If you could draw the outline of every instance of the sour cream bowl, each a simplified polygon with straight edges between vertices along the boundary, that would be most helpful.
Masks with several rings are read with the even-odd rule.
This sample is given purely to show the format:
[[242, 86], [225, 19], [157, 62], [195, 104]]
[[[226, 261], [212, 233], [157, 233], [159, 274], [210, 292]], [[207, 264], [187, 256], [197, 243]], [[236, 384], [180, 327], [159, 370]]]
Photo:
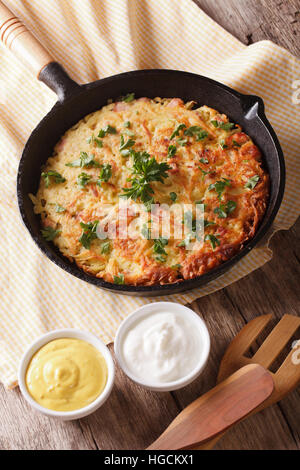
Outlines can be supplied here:
[[120, 366], [128, 377], [136, 383], [148, 389], [155, 391], [172, 391], [186, 386], [198, 377], [205, 367], [210, 351], [210, 337], [204, 321], [192, 310], [182, 305], [170, 302], [154, 302], [139, 308], [127, 317], [118, 328], [114, 343], [115, 355]]
[[[49, 417], [53, 417], [65, 421], [79, 419], [92, 413], [102, 406], [109, 396], [111, 392], [114, 382], [115, 370], [113, 360], [110, 352], [106, 345], [97, 337], [93, 334], [89, 332], [76, 329], [62, 329], [49, 332], [35, 340], [27, 349], [21, 359], [18, 372], [18, 382], [22, 394], [28, 403], [37, 411]], [[65, 338], [81, 340], [95, 347], [96, 350], [100, 352], [104, 359], [107, 367], [107, 379], [103, 390], [93, 401], [86, 406], [70, 411], [58, 411], [44, 407], [35, 400], [31, 395], [28, 389], [26, 381], [26, 376], [29, 365], [34, 355], [44, 346], [55, 340]]]

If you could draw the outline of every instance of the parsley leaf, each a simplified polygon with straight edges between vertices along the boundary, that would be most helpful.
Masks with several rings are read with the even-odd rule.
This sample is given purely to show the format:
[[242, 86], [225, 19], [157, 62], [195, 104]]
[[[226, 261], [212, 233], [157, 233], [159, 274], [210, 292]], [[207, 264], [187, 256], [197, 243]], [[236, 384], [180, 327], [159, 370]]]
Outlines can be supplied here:
[[196, 136], [196, 140], [199, 141], [200, 141], [207, 137], [208, 136], [208, 132], [198, 126], [192, 126], [190, 127], [184, 131], [184, 135], [189, 136]]
[[200, 162], [204, 164], [208, 164], [209, 162], [207, 158], [200, 158]]
[[171, 168], [166, 162], [158, 163], [154, 157], [151, 158], [147, 152], [136, 152], [132, 149], [130, 153], [133, 158], [133, 165], [132, 170], [133, 176], [128, 180], [131, 182], [131, 186], [127, 188], [123, 188], [124, 193], [119, 196], [121, 197], [130, 198], [136, 201], [139, 197], [149, 211], [151, 205], [154, 201], [153, 197], [154, 191], [149, 183], [153, 181], [158, 181], [164, 184], [164, 178], [168, 178], [167, 171]]
[[126, 157], [130, 155], [130, 151], [129, 150], [135, 143], [135, 141], [129, 138], [126, 143], [123, 135], [121, 135], [120, 147], [119, 149], [122, 156]]
[[101, 246], [101, 254], [107, 254], [109, 253], [111, 248], [110, 243], [110, 241], [105, 241]]
[[93, 222], [89, 222], [86, 224], [80, 221], [80, 226], [81, 226], [83, 230], [81, 236], [80, 235], [79, 241], [86, 249], [90, 249], [90, 246], [92, 241], [97, 238], [97, 236], [96, 232], [99, 221], [97, 220]]
[[221, 148], [224, 149], [228, 148], [228, 145], [226, 145], [225, 140], [221, 140], [220, 143]]
[[222, 181], [218, 181], [214, 183], [209, 185], [208, 190], [210, 191], [214, 189], [216, 191], [218, 195], [218, 199], [221, 200], [222, 195], [225, 190], [226, 186], [230, 186], [231, 183], [229, 179], [223, 178], [222, 177]]
[[141, 233], [144, 238], [149, 240], [151, 237], [151, 230], [148, 226], [147, 223], [144, 223], [141, 230]]
[[204, 227], [207, 227], [212, 225], [216, 225], [216, 223], [212, 221], [210, 221], [206, 219], [204, 219]]
[[90, 181], [92, 177], [84, 172], [81, 172], [77, 178], [77, 184], [82, 190], [85, 187], [88, 182], [90, 182]]
[[128, 103], [134, 100], [135, 98], [135, 93], [129, 93], [124, 96], [122, 96], [121, 100]]
[[116, 134], [117, 132], [116, 128], [109, 125], [108, 125], [99, 130], [98, 136], [99, 138], [103, 138], [104, 137], [108, 134]]
[[113, 278], [115, 284], [121, 285], [125, 284], [124, 275], [125, 274], [119, 274], [119, 276], [114, 275]]
[[180, 242], [177, 246], [180, 247], [186, 247], [188, 246], [190, 242], [192, 237], [191, 234], [188, 234], [186, 238]]
[[186, 146], [186, 145], [188, 141], [186, 138], [181, 138], [177, 139], [177, 144], [181, 146]]
[[95, 158], [94, 154], [88, 154], [85, 152], [81, 152], [80, 154], [80, 158], [72, 162], [67, 163], [66, 166], [71, 167], [79, 167], [83, 168], [86, 167], [98, 167], [101, 165], [93, 159]]
[[230, 200], [225, 204], [220, 204], [220, 206], [214, 209], [214, 213], [218, 214], [218, 217], [221, 218], [225, 218], [231, 213], [235, 210], [237, 205], [235, 201]]
[[187, 127], [186, 126], [186, 125], [182, 123], [178, 125], [173, 132], [170, 138], [170, 140], [174, 139], [177, 136], [179, 136], [180, 129], [181, 130]]
[[101, 148], [103, 147], [103, 143], [102, 140], [99, 139], [94, 136], [94, 134], [89, 138], [88, 137], [87, 142], [90, 144], [96, 144], [97, 147]]
[[168, 153], [167, 158], [171, 158], [176, 154], [176, 150], [177, 150], [176, 146], [172, 145], [169, 145], [168, 149]]
[[218, 246], [220, 245], [220, 241], [216, 236], [209, 234], [207, 234], [206, 236], [205, 234], [204, 241], [208, 241], [211, 243], [213, 250], [218, 244]]
[[163, 255], [159, 255], [155, 257], [155, 260], [164, 263], [162, 262], [166, 262], [166, 259]]
[[160, 255], [165, 254], [163, 255], [167, 255], [167, 254], [164, 248], [168, 243], [168, 239], [161, 237], [160, 237], [154, 241], [154, 252]]
[[66, 180], [62, 175], [57, 172], [53, 170], [50, 170], [46, 172], [42, 172], [41, 176], [44, 178], [46, 188], [48, 188], [51, 183], [51, 179], [53, 178], [55, 183], [57, 184], [65, 182]]
[[53, 241], [55, 237], [61, 233], [61, 231], [60, 230], [56, 230], [49, 226], [41, 230], [42, 235], [45, 239], [47, 241]]
[[101, 168], [99, 176], [97, 181], [97, 185], [100, 186], [102, 182], [108, 182], [112, 175], [111, 167], [112, 168], [110, 164], [103, 164], [105, 165], [101, 165]]
[[172, 265], [171, 268], [172, 269], [178, 270], [182, 268], [182, 265], [180, 264], [174, 264], [176, 265]]
[[227, 122], [225, 123], [221, 121], [213, 120], [212, 119], [211, 123], [215, 128], [219, 128], [224, 130], [227, 131], [231, 130], [236, 125], [233, 123]]
[[248, 179], [248, 180], [244, 186], [246, 188], [250, 189], [254, 189], [254, 188], [257, 184], [259, 180], [259, 175], [256, 175], [252, 177]]
[[203, 170], [202, 168], [198, 167], [202, 174], [202, 180], [204, 180], [205, 176], [209, 174], [211, 172]]
[[55, 212], [58, 213], [62, 213], [66, 211], [66, 209], [60, 205], [59, 204], [55, 204]]
[[131, 124], [130, 121], [125, 121], [123, 125], [125, 128], [130, 128]]
[[171, 192], [170, 195], [171, 200], [174, 202], [177, 200], [177, 194], [175, 192]]

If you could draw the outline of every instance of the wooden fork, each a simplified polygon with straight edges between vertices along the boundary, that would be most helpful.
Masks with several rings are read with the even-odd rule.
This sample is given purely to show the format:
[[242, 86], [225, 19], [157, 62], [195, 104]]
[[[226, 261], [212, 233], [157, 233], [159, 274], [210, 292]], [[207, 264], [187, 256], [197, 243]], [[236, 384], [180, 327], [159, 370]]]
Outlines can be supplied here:
[[150, 446], [147, 450], [204, 449], [211, 449], [224, 433], [228, 429], [237, 422], [279, 401], [300, 384], [300, 366], [299, 361], [295, 360], [295, 348], [291, 350], [277, 371], [273, 373], [267, 370], [274, 362], [300, 326], [300, 318], [292, 315], [284, 315], [251, 359], [244, 355], [270, 322], [272, 314], [258, 317], [247, 324], [233, 340], [226, 351], [219, 368], [218, 380], [219, 384], [213, 389], [193, 402], [178, 415], [160, 437]]

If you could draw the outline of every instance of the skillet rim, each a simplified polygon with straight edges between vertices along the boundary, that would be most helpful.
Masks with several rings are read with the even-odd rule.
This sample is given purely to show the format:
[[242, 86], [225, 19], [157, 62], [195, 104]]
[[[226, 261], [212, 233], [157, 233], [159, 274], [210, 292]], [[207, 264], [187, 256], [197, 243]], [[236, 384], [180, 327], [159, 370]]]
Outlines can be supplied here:
[[[50, 71], [45, 74], [47, 78], [39, 78], [58, 93], [59, 99], [31, 133], [24, 147], [19, 164], [17, 176], [17, 197], [19, 210], [21, 218], [31, 237], [44, 255], [66, 272], [99, 288], [121, 294], [141, 296], [157, 296], [170, 295], [198, 288], [221, 276], [253, 249], [269, 230], [279, 209], [283, 198], [285, 183], [285, 165], [283, 153], [277, 136], [266, 116], [264, 110], [264, 102], [259, 96], [243, 94], [230, 87], [210, 78], [194, 73], [170, 69], [146, 69], [142, 70], [134, 70], [110, 76], [87, 84], [79, 85], [74, 82], [70, 85], [70, 79], [66, 73], [65, 77], [68, 81], [68, 86], [59, 93], [61, 85], [54, 82]], [[137, 286], [125, 284], [119, 285], [108, 282], [84, 272], [76, 264], [69, 261], [63, 255], [48, 248], [50, 245], [39, 235], [34, 234], [30, 223], [27, 218], [24, 203], [24, 196], [21, 189], [24, 161], [29, 150], [31, 142], [47, 118], [54, 113], [59, 106], [63, 106], [77, 94], [82, 93], [99, 86], [106, 82], [110, 82], [124, 78], [129, 78], [135, 75], [152, 74], [175, 74], [193, 77], [209, 83], [233, 96], [239, 100], [244, 116], [256, 105], [256, 114], [255, 118], [260, 120], [268, 132], [277, 152], [278, 157], [279, 183], [273, 208], [266, 220], [265, 215], [258, 230], [252, 239], [237, 253], [231, 258], [210, 271], [191, 279], [181, 280], [171, 284], [156, 284], [149, 286]], [[50, 65], [61, 67], [56, 62]]]

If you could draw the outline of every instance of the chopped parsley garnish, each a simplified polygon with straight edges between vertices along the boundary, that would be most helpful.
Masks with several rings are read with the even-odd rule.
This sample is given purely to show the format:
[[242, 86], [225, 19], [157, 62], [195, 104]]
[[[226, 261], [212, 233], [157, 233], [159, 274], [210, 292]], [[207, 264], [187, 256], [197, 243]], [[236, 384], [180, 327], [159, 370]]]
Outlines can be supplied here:
[[221, 180], [209, 185], [208, 189], [209, 191], [214, 190], [216, 191], [218, 195], [218, 199], [221, 200], [222, 195], [225, 190], [226, 186], [230, 186], [231, 183], [229, 179], [223, 178]]
[[125, 283], [124, 274], [119, 274], [119, 276], [114, 275], [113, 279], [115, 284], [122, 285]]
[[200, 158], [200, 162], [204, 164], [208, 164], [209, 162], [207, 158]]
[[170, 138], [170, 140], [174, 139], [177, 136], [179, 136], [180, 129], [181, 130], [187, 127], [186, 126], [186, 125], [182, 123], [178, 125], [173, 132]]
[[128, 180], [131, 182], [131, 186], [127, 188], [123, 188], [124, 193], [119, 196], [121, 197], [130, 198], [136, 201], [139, 197], [149, 211], [151, 207], [151, 205], [154, 201], [153, 196], [154, 192], [150, 184], [151, 182], [156, 181], [164, 183], [164, 178], [168, 177], [167, 171], [170, 167], [166, 162], [158, 163], [155, 158], [150, 156], [147, 152], [136, 152], [132, 149], [130, 153], [133, 159], [133, 165], [132, 170], [133, 176]]
[[220, 243], [220, 240], [215, 236], [211, 234], [207, 234], [206, 236], [205, 234], [204, 241], [209, 241], [211, 244], [213, 249], [215, 249], [218, 244], [219, 247]]
[[135, 143], [135, 141], [129, 138], [125, 143], [124, 135], [121, 135], [120, 147], [119, 149], [122, 156], [126, 157], [130, 155], [130, 150], [129, 150]]
[[83, 172], [82, 173], [81, 172], [77, 178], [77, 184], [82, 190], [86, 185], [88, 183], [89, 183], [92, 177], [89, 175]]
[[92, 241], [97, 238], [97, 236], [96, 232], [99, 221], [97, 220], [93, 222], [89, 222], [86, 224], [80, 221], [80, 226], [81, 226], [83, 230], [81, 236], [80, 235], [79, 241], [86, 249], [90, 249], [90, 246]]
[[176, 150], [177, 150], [176, 146], [172, 145], [169, 145], [168, 149], [168, 153], [167, 158], [171, 158], [176, 154]]
[[204, 180], [205, 176], [209, 174], [211, 172], [203, 170], [202, 168], [198, 167], [202, 174], [202, 180]]
[[231, 201], [231, 200], [224, 204], [220, 204], [219, 207], [215, 208], [214, 211], [218, 216], [220, 218], [225, 218], [231, 213], [235, 210], [237, 205], [235, 201]]
[[125, 128], [130, 128], [131, 124], [130, 121], [125, 121], [123, 125]]
[[241, 147], [241, 144], [234, 140], [232, 140], [233, 146], [240, 147]]
[[101, 254], [107, 254], [109, 253], [111, 248], [110, 243], [110, 241], [105, 241], [101, 246]]
[[177, 194], [175, 192], [171, 192], [170, 195], [171, 200], [174, 202], [177, 200]]
[[104, 137], [108, 134], [116, 134], [117, 132], [116, 128], [109, 125], [108, 125], [99, 130], [98, 136], [99, 138], [103, 138]]
[[221, 140], [220, 143], [221, 148], [224, 149], [228, 148], [228, 145], [226, 145], [225, 140]]
[[141, 230], [141, 233], [144, 238], [149, 240], [151, 237], [151, 230], [148, 226], [147, 223], [144, 223]]
[[180, 264], [174, 264], [176, 265], [172, 265], [171, 268], [172, 269], [178, 270], [182, 268], [182, 265]]
[[177, 142], [178, 145], [182, 146], [186, 146], [186, 145], [188, 141], [186, 138], [178, 138], [176, 142]]
[[135, 93], [129, 93], [124, 96], [122, 96], [121, 100], [128, 103], [134, 100], [135, 98]]
[[155, 258], [155, 260], [164, 263], [162, 262], [166, 262], [166, 257], [165, 257], [162, 255], [157, 255]]
[[184, 219], [183, 223], [187, 226], [190, 231], [195, 232], [196, 230], [196, 221], [191, 211], [188, 211], [184, 213]]
[[202, 140], [208, 136], [208, 132], [198, 126], [192, 126], [190, 127], [184, 131], [184, 135], [189, 136], [195, 136], [197, 141], [201, 141]]
[[88, 154], [85, 152], [81, 152], [80, 154], [80, 158], [72, 162], [67, 163], [66, 166], [71, 167], [79, 167], [83, 168], [86, 167], [98, 167], [101, 165], [93, 159], [95, 158], [94, 154]]
[[227, 122], [225, 123], [220, 121], [214, 120], [212, 120], [211, 123], [215, 128], [219, 128], [224, 130], [227, 131], [231, 130], [236, 125], [233, 123]]
[[195, 236], [197, 240], [201, 240], [200, 239], [198, 231], [200, 227], [198, 225], [196, 220], [191, 211], [188, 211], [184, 213], [183, 225], [184, 223], [187, 227], [190, 233], [188, 234], [190, 237], [188, 244], [190, 241], [192, 236]]
[[89, 138], [88, 137], [87, 142], [90, 144], [94, 144], [92, 143], [96, 144], [97, 147], [101, 148], [103, 147], [103, 143], [102, 140], [99, 139], [94, 136], [94, 134]]
[[160, 237], [154, 241], [154, 252], [160, 255], [165, 254], [163, 255], [167, 255], [167, 254], [164, 248], [168, 243], [168, 239], [161, 237]]
[[59, 204], [55, 204], [55, 212], [58, 213], [62, 213], [66, 211], [66, 209], [60, 205]]
[[47, 241], [53, 241], [55, 237], [61, 233], [61, 231], [60, 230], [56, 230], [49, 226], [41, 230], [42, 235], [45, 239]]
[[257, 184], [259, 180], [259, 175], [256, 175], [254, 176], [250, 178], [249, 178], [244, 187], [250, 189], [254, 189], [254, 188]]
[[44, 178], [46, 188], [48, 188], [51, 183], [52, 179], [53, 179], [56, 184], [62, 183], [66, 181], [66, 179], [59, 173], [53, 170], [50, 170], [46, 172], [42, 172], [41, 176]]
[[191, 234], [188, 234], [186, 238], [180, 242], [177, 246], [180, 247], [186, 247], [188, 246], [190, 242], [192, 237]]
[[204, 219], [204, 227], [213, 226], [211, 225], [216, 225], [216, 223], [212, 221], [210, 221], [206, 219]]
[[99, 176], [97, 181], [97, 185], [100, 186], [102, 182], [108, 182], [112, 175], [111, 167], [112, 168], [110, 164], [103, 164], [105, 165], [101, 165], [101, 168]]

